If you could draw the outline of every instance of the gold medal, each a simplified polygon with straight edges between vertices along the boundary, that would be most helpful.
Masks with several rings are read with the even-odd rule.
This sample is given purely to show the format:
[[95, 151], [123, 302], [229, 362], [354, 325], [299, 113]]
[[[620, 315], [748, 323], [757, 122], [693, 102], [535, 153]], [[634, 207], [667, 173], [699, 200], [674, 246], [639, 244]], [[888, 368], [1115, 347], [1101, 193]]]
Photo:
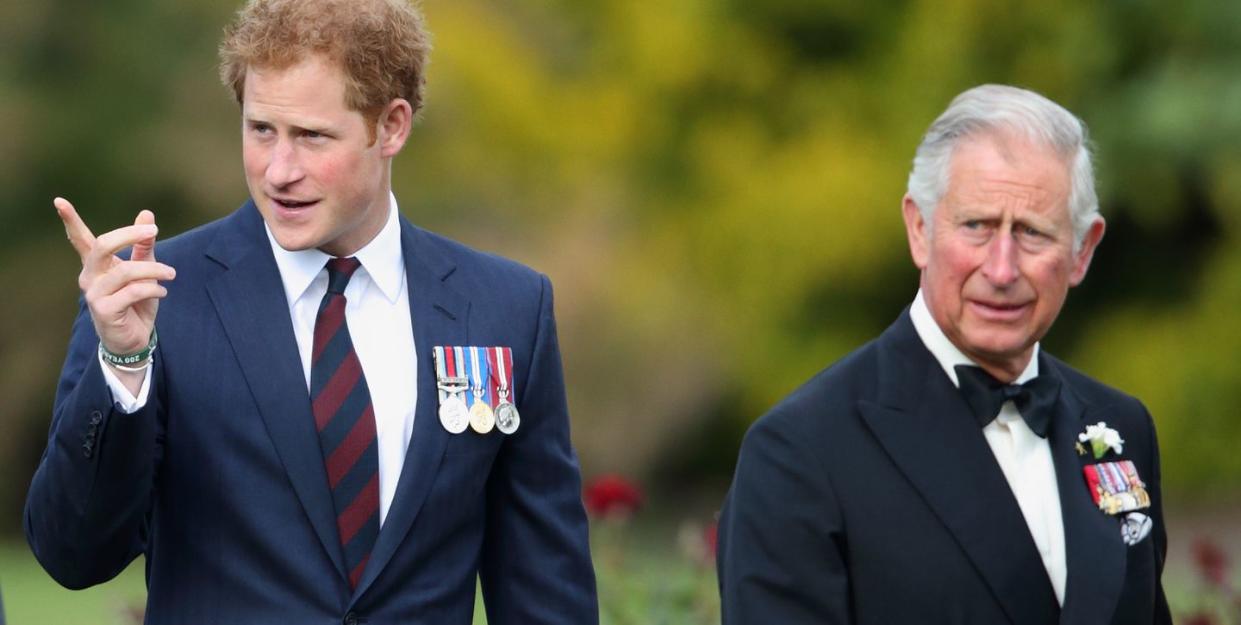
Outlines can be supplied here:
[[476, 399], [470, 410], [470, 427], [476, 432], [480, 434], [487, 434], [492, 430], [496, 423], [496, 416], [486, 402], [480, 399]]
[[486, 361], [486, 355], [485, 351], [480, 359], [479, 347], [470, 346], [468, 350], [469, 354], [471, 382], [473, 400], [470, 410], [470, 425], [478, 434], [487, 434], [495, 427], [495, 416], [486, 397], [486, 390], [484, 383], [487, 379], [487, 370], [484, 365]]

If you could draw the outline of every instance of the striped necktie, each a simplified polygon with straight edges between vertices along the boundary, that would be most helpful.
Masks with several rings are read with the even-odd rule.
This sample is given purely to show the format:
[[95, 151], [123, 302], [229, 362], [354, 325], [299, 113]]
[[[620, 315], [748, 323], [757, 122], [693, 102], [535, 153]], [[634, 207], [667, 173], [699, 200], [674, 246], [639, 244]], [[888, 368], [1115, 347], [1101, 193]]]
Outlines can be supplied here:
[[360, 265], [357, 258], [332, 258], [327, 263], [329, 286], [318, 310], [314, 330], [310, 392], [312, 407], [335, 509], [338, 533], [351, 586], [356, 588], [379, 531], [379, 495], [377, 439], [373, 408], [368, 386], [350, 336], [345, 318], [346, 299], [343, 293], [351, 277]]

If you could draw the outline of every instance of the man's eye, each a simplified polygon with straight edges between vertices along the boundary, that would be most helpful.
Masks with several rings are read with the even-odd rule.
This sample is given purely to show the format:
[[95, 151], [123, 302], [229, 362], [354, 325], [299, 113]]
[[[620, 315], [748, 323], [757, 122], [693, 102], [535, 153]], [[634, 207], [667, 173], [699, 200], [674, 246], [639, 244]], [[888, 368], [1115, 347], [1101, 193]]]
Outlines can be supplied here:
[[981, 229], [984, 225], [982, 221], [978, 220], [969, 220], [964, 222], [963, 226], [968, 229], [973, 230], [977, 230]]

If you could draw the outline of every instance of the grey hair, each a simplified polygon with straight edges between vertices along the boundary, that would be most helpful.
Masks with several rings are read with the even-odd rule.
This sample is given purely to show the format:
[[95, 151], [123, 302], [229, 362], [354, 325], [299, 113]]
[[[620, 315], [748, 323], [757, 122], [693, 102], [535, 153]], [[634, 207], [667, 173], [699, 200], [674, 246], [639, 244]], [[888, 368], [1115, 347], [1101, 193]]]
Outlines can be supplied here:
[[1062, 156], [1070, 166], [1070, 196], [1068, 202], [1074, 237], [1074, 251], [1078, 249], [1089, 227], [1099, 216], [1090, 145], [1085, 123], [1060, 105], [1035, 92], [1011, 86], [988, 84], [972, 88], [958, 95], [928, 129], [917, 149], [908, 181], [907, 191], [921, 212], [925, 223], [930, 227], [933, 212], [947, 189], [951, 160], [956, 147], [965, 139], [988, 133], [1008, 131], [1020, 133], [1030, 140], [1043, 144]]

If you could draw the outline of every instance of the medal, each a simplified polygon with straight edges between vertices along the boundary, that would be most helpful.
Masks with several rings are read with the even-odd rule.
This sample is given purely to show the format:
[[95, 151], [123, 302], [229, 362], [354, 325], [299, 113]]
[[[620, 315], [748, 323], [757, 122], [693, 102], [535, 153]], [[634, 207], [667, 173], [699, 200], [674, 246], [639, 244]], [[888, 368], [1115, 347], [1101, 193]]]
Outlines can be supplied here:
[[520, 424], [520, 415], [515, 405], [508, 400], [512, 387], [512, 358], [510, 348], [496, 347], [487, 350], [489, 363], [492, 367], [491, 376], [496, 388], [497, 404], [495, 411], [496, 426], [502, 433], [509, 435], [516, 432]]
[[513, 434], [518, 428], [520, 424], [520, 416], [515, 405], [504, 400], [504, 395], [501, 395], [501, 401], [496, 410], [496, 415], [497, 429], [506, 434]]
[[460, 348], [447, 348], [436, 346], [434, 350], [437, 378], [437, 387], [440, 403], [438, 413], [442, 426], [451, 434], [460, 434], [467, 428], [470, 420], [470, 414], [462, 397], [463, 393], [469, 386], [468, 380], [464, 375], [460, 375], [462, 368]]
[[483, 382], [488, 379], [484, 373], [487, 369], [481, 365], [477, 347], [471, 346], [469, 352], [473, 398], [473, 402], [470, 408], [470, 427], [480, 434], [488, 434], [495, 425], [495, 416], [486, 398], [486, 388]]
[[481, 401], [476, 401], [471, 407], [469, 412], [470, 414], [469, 424], [478, 434], [487, 434], [493, 429], [496, 423], [496, 419], [494, 414], [490, 407], [485, 403]]
[[1152, 518], [1140, 512], [1131, 512], [1126, 515], [1122, 521], [1121, 528], [1122, 540], [1128, 546], [1133, 546], [1145, 539], [1150, 532], [1153, 526]]
[[461, 434], [466, 430], [470, 422], [470, 412], [459, 398], [455, 397], [450, 397], [440, 404], [438, 413], [442, 425], [450, 434]]
[[1099, 508], [1108, 515], [1116, 515], [1150, 507], [1151, 501], [1144, 483], [1140, 478], [1132, 461], [1124, 461], [1097, 463], [1083, 468], [1092, 497]]

